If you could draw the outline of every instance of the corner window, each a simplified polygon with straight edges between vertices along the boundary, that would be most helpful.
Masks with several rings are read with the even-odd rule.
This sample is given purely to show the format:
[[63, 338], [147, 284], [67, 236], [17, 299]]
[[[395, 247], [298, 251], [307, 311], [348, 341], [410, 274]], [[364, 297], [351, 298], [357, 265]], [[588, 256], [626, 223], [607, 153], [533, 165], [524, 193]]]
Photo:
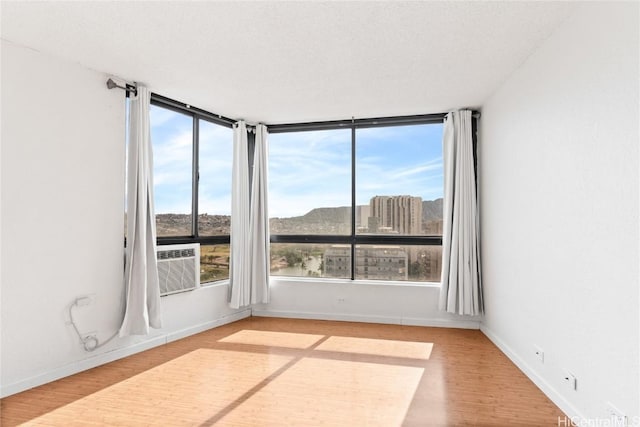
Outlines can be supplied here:
[[[269, 198], [271, 245], [271, 275], [280, 276], [423, 282], [439, 281], [441, 268], [443, 173], [442, 168], [442, 115], [269, 126]], [[152, 96], [151, 117], [151, 135], [154, 148], [155, 200], [158, 244], [201, 243], [201, 284], [229, 278], [233, 133], [231, 121], [159, 96]]]

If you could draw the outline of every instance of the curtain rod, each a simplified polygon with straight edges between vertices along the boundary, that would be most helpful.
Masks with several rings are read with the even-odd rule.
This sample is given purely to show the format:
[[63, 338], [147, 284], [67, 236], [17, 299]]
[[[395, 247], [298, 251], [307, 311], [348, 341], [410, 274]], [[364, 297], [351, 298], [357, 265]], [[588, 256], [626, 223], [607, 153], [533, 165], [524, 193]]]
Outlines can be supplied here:
[[132, 93], [137, 96], [137, 89], [135, 85], [126, 84], [125, 86], [121, 86], [116, 83], [113, 79], [109, 78], [106, 83], [106, 85], [108, 89], [112, 89], [117, 88], [125, 90], [128, 93]]
[[[300, 127], [306, 130], [325, 130], [341, 128], [348, 128], [352, 126], [363, 127], [373, 127], [389, 125], [396, 125], [431, 122], [439, 122], [443, 120], [447, 113], [437, 113], [435, 114], [430, 114], [407, 116], [372, 118], [341, 120], [279, 124], [251, 123], [244, 122], [248, 129], [254, 128], [259, 124], [263, 124], [268, 127], [271, 133], [277, 133], [285, 131], [293, 131]], [[212, 121], [228, 126], [233, 126], [243, 118], [235, 120], [218, 114], [214, 114], [209, 112], [155, 93], [151, 93], [151, 100], [159, 104], [188, 112], [195, 112], [199, 115], [207, 118]], [[108, 89], [119, 88], [124, 90], [128, 93], [132, 93], [137, 96], [137, 89], [135, 85], [129, 84], [122, 86], [118, 85], [113, 79], [109, 78], [106, 83]], [[473, 118], [478, 119], [482, 116], [480, 111], [471, 108]]]
[[190, 105], [172, 99], [152, 92], [151, 95], [151, 100], [152, 104], [159, 105], [170, 109], [175, 110], [189, 114], [195, 114], [199, 117], [204, 118], [215, 123], [229, 127], [231, 127], [237, 120], [226, 117], [219, 114], [215, 114]]
[[[373, 118], [355, 118], [340, 120], [313, 122], [307, 122], [266, 125], [269, 129], [269, 133], [278, 133], [296, 131], [301, 130], [306, 131], [319, 130], [348, 129], [352, 127], [360, 128], [364, 128], [405, 125], [418, 124], [441, 123], [449, 112], [441, 113], [404, 116], [396, 116]], [[480, 111], [472, 109], [472, 117], [476, 119], [480, 118]]]
[[237, 119], [239, 120], [234, 123], [233, 122], [233, 127], [237, 127], [240, 121], [244, 121], [245, 122], [245, 126], [249, 132], [255, 132], [255, 129], [260, 125], [262, 125], [262, 123], [250, 123], [243, 119]]

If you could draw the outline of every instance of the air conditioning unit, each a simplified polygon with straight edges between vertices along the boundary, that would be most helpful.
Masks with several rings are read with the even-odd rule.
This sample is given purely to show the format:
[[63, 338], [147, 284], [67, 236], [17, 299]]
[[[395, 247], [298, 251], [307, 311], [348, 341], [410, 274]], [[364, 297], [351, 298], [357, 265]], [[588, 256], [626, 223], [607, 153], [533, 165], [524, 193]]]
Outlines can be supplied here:
[[168, 245], [159, 245], [156, 250], [160, 291], [161, 296], [193, 290], [200, 286], [200, 244], [194, 244]]

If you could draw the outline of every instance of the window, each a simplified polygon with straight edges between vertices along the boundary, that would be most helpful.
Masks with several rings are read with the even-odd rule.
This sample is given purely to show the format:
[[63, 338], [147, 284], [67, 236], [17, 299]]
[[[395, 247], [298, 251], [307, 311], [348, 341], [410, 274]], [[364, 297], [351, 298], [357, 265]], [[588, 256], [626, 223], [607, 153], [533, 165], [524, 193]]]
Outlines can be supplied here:
[[233, 129], [200, 120], [199, 133], [199, 157], [198, 230], [199, 236], [228, 236], [230, 232], [232, 162], [233, 158]]
[[356, 221], [358, 234], [385, 234], [408, 235], [443, 234], [440, 232], [430, 233], [433, 221], [442, 223], [442, 210], [441, 199], [443, 195], [442, 142], [442, 125], [426, 124], [423, 125], [382, 127], [360, 129], [356, 130], [356, 204], [361, 209]]
[[176, 236], [191, 236], [192, 206], [193, 148], [192, 117], [156, 106], [151, 104], [150, 111], [151, 137], [153, 148], [154, 183], [154, 201], [155, 207], [157, 236], [161, 237]]
[[270, 126], [270, 189], [271, 271], [272, 275], [408, 281], [439, 281], [441, 268], [443, 172], [442, 167], [442, 115], [391, 119], [360, 120], [303, 125]]
[[[441, 268], [443, 172], [442, 167], [442, 123], [444, 115], [422, 116], [269, 126], [269, 197], [271, 245], [271, 271], [272, 275], [402, 281], [439, 281]], [[154, 157], [156, 220], [159, 244], [201, 243], [201, 283], [229, 278], [231, 186], [233, 137], [233, 121], [153, 94], [152, 98], [151, 127]]]
[[154, 191], [158, 244], [201, 243], [200, 282], [204, 283], [229, 279], [229, 245], [231, 201], [231, 179], [233, 136], [230, 121], [223, 120], [205, 112], [153, 94], [151, 102], [150, 115], [154, 162]]
[[[271, 234], [292, 236], [313, 235], [338, 236], [351, 236], [351, 228], [351, 131], [347, 129], [338, 129], [274, 134], [269, 136], [269, 195], [270, 229]], [[326, 243], [308, 244], [294, 238], [294, 243], [275, 243], [271, 245], [271, 272], [275, 275], [287, 276], [326, 277], [328, 270], [333, 277], [350, 278], [350, 250], [342, 251], [341, 260], [329, 255], [329, 264], [326, 263], [327, 254], [336, 253], [337, 249]]]

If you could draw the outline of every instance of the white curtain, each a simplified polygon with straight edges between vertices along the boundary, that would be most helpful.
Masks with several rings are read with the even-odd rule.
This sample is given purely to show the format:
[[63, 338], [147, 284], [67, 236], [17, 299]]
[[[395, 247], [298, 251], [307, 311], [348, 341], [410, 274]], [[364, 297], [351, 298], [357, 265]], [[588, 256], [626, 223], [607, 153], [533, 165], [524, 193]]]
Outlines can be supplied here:
[[249, 159], [249, 144], [246, 124], [241, 120], [234, 128], [234, 150], [232, 182], [231, 241], [230, 278], [230, 308], [238, 308], [257, 303], [267, 303], [269, 299], [269, 274], [270, 264], [267, 192], [268, 151], [267, 138], [267, 128], [263, 125], [258, 125], [255, 130], [255, 141], [253, 155], [253, 166], [250, 186]]
[[127, 239], [125, 277], [126, 297], [124, 318], [119, 331], [119, 336], [136, 335], [144, 335], [149, 333], [149, 327], [161, 328], [160, 295], [156, 256], [156, 232], [153, 191], [153, 167], [149, 112], [150, 94], [146, 87], [138, 86], [136, 97], [130, 98], [129, 115], [127, 206]]
[[251, 263], [250, 228], [250, 198], [249, 175], [248, 140], [245, 121], [238, 121], [234, 127], [234, 135], [232, 181], [231, 237], [230, 278], [230, 308], [238, 308], [249, 305], [251, 301]]
[[268, 156], [267, 127], [259, 124], [256, 128], [251, 191], [250, 218], [251, 266], [251, 303], [269, 303], [270, 254], [270, 246], [267, 191], [268, 175]]
[[444, 170], [443, 242], [442, 283], [439, 304], [441, 310], [462, 315], [480, 315], [483, 311], [482, 288], [480, 270], [476, 184], [471, 110], [464, 110], [448, 113], [445, 120], [443, 142]]

